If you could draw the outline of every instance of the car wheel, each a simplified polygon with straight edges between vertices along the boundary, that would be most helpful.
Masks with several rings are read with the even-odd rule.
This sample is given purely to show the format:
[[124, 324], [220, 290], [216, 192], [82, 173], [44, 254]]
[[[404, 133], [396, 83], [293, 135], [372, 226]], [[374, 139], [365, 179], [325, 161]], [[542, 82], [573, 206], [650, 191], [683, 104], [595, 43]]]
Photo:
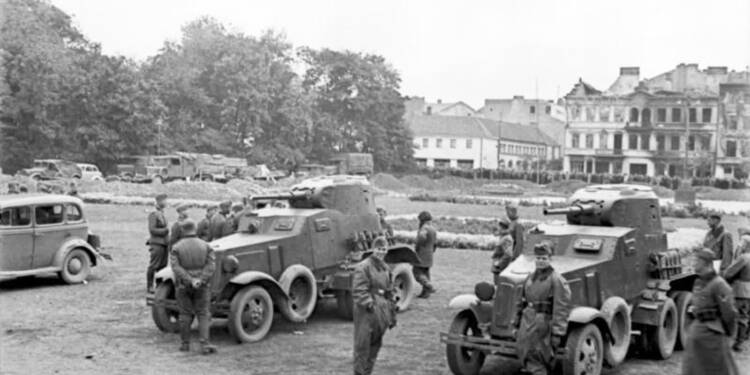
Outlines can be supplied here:
[[281, 311], [285, 318], [293, 322], [298, 323], [306, 321], [313, 312], [315, 308], [317, 300], [317, 284], [314, 276], [310, 269], [304, 266], [296, 264], [289, 267], [284, 271], [279, 279], [279, 283], [282, 288], [287, 294], [288, 298], [287, 303], [280, 305]]
[[623, 362], [627, 354], [630, 345], [631, 333], [631, 318], [629, 309], [626, 301], [620, 297], [610, 297], [605, 301], [600, 310], [607, 320], [614, 343], [607, 341], [604, 345], [604, 362], [608, 367], [613, 368], [617, 366]]
[[592, 323], [577, 327], [571, 330], [567, 337], [566, 344], [566, 356], [562, 362], [563, 374], [568, 375], [599, 375], [602, 369], [604, 348], [600, 329]]
[[179, 331], [179, 313], [177, 310], [167, 307], [166, 303], [169, 301], [176, 302], [176, 297], [175, 288], [172, 282], [162, 282], [157, 285], [154, 295], [154, 303], [152, 306], [152, 318], [155, 324], [161, 331], [169, 333], [175, 333]]
[[659, 313], [657, 321], [658, 325], [655, 327], [646, 327], [644, 332], [645, 336], [645, 343], [647, 347], [646, 353], [653, 355], [658, 359], [666, 359], [670, 357], [674, 350], [678, 333], [678, 318], [676, 305], [671, 298], [667, 298], [662, 308]]
[[83, 249], [72, 249], [66, 256], [62, 265], [62, 270], [58, 273], [63, 281], [69, 284], [83, 283], [89, 275], [91, 270], [91, 261], [88, 254]]
[[252, 285], [244, 288], [237, 292], [232, 299], [230, 306], [230, 312], [228, 325], [231, 335], [239, 342], [256, 342], [261, 340], [266, 336], [270, 329], [272, 324], [274, 312], [273, 303], [270, 295], [263, 287]]
[[398, 263], [393, 268], [392, 272], [395, 291], [396, 304], [400, 311], [406, 311], [414, 298], [416, 285], [412, 272], [411, 267], [408, 263]]
[[684, 349], [687, 344], [689, 324], [693, 321], [687, 311], [692, 302], [693, 293], [686, 291], [678, 291], [671, 296], [675, 302], [678, 322], [678, 329], [677, 338], [675, 346], [675, 349], [680, 350]]
[[[446, 347], [446, 356], [449, 367], [454, 374], [467, 375], [478, 374], [484, 363], [485, 357], [485, 353], [479, 350], [469, 349], [459, 345], [449, 343]], [[455, 334], [466, 336], [481, 337], [482, 334], [479, 328], [475, 316], [469, 311], [460, 311], [454, 318], [451, 324], [449, 332]]]
[[352, 294], [350, 290], [337, 290], [335, 293], [337, 305], [337, 314], [343, 319], [349, 321], [353, 320], [353, 298]]

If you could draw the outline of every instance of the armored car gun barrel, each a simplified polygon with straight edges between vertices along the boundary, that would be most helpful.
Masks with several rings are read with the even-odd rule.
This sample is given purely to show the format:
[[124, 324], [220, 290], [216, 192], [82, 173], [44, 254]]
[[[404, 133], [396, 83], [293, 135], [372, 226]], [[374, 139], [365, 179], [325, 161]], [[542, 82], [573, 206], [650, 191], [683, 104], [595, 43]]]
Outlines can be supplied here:
[[592, 204], [576, 204], [576, 205], [560, 208], [547, 208], [543, 209], [543, 215], [559, 215], [566, 214], [564, 215], [573, 214], [592, 214], [597, 212], [597, 206]]

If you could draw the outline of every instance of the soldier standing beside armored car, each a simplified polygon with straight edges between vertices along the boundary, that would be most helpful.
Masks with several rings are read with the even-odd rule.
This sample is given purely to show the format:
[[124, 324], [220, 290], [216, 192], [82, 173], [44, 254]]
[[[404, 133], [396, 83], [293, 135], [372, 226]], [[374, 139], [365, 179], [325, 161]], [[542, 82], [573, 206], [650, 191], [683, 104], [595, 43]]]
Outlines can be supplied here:
[[430, 213], [426, 211], [422, 211], [418, 216], [419, 224], [419, 228], [416, 241], [416, 252], [420, 260], [420, 264], [414, 264], [412, 270], [415, 280], [422, 285], [423, 291], [416, 297], [421, 298], [428, 298], [430, 294], [437, 292], [431, 283], [430, 270], [433, 264], [433, 257], [436, 247], [436, 232], [431, 223], [432, 218]]
[[[741, 352], [743, 343], [750, 338], [750, 238], [745, 238], [745, 236], [740, 236], [740, 245], [737, 250], [738, 255], [734, 262], [726, 269], [722, 275], [731, 286], [734, 294], [736, 307], [738, 312], [737, 321], [737, 331], [735, 341], [732, 347], [734, 351]], [[742, 234], [742, 228], [739, 233]]]
[[205, 241], [210, 242], [212, 239], [211, 222], [212, 218], [216, 213], [218, 209], [218, 205], [212, 205], [207, 208], [205, 217], [198, 223], [197, 230], [197, 234], [199, 238]]
[[509, 231], [513, 240], [513, 255], [512, 259], [515, 259], [522, 253], [524, 244], [524, 230], [518, 219], [519, 219], [517, 206], [514, 204], [510, 204], [506, 206], [506, 214], [509, 220], [510, 220]]
[[495, 276], [495, 278], [509, 265], [513, 258], [514, 244], [509, 228], [510, 224], [507, 219], [500, 219], [498, 223], [500, 231], [499, 236], [499, 242], [492, 256], [492, 266], [491, 271]]
[[566, 334], [571, 301], [571, 292], [565, 279], [555, 270], [550, 266], [550, 259], [554, 251], [554, 245], [549, 241], [544, 241], [534, 247], [534, 253], [536, 258], [535, 271], [528, 276], [523, 286], [521, 303], [519, 307], [520, 317], [520, 324], [517, 336], [517, 352], [526, 373], [538, 375], [545, 375], [551, 372], [554, 359], [555, 350], [560, 346], [562, 339]]
[[695, 281], [693, 287], [692, 307], [689, 312], [695, 318], [689, 328], [687, 345], [683, 361], [682, 375], [735, 375], [739, 373], [729, 348], [727, 337], [732, 335], [734, 329], [736, 314], [734, 307], [732, 290], [725, 280], [718, 276], [713, 267], [713, 262], [715, 255], [710, 249], [704, 248], [695, 252], [694, 269], [698, 277]]
[[394, 288], [389, 266], [383, 261], [387, 250], [387, 240], [383, 237], [377, 237], [372, 244], [373, 254], [358, 264], [354, 271], [352, 284], [354, 333], [354, 375], [371, 375], [386, 330], [395, 326], [396, 322], [395, 318], [396, 308], [393, 298]]
[[194, 316], [197, 316], [199, 325], [199, 335], [203, 354], [216, 353], [216, 348], [209, 343], [210, 316], [210, 281], [215, 269], [215, 258], [213, 249], [204, 241], [197, 238], [196, 225], [192, 220], [187, 219], [183, 221], [181, 230], [183, 238], [176, 243], [171, 254], [171, 264], [176, 280], [176, 298], [180, 313], [179, 320], [181, 342], [180, 351], [190, 351], [190, 329]]
[[703, 247], [707, 248], [713, 251], [716, 259], [721, 261], [720, 266], [720, 271], [724, 271], [733, 260], [733, 244], [731, 233], [727, 232], [721, 222], [721, 215], [717, 214], [711, 214], [707, 220], [709, 227], [710, 228], [705, 237], [703, 243]]
[[164, 215], [163, 211], [166, 206], [167, 194], [158, 194], [156, 198], [155, 210], [148, 215], [148, 227], [150, 236], [147, 242], [149, 246], [150, 258], [149, 264], [147, 270], [147, 291], [153, 294], [153, 283], [155, 272], [167, 266], [168, 258], [167, 248], [168, 244], [169, 232], [168, 223]]
[[181, 228], [184, 221], [188, 218], [187, 211], [189, 207], [187, 204], [180, 204], [176, 209], [178, 216], [177, 220], [172, 226], [170, 231], [170, 235], [168, 251], [170, 252], [175, 244], [180, 240], [182, 236], [182, 232]]
[[211, 221], [211, 225], [212, 241], [232, 234], [232, 222], [229, 217], [232, 205], [231, 201], [225, 201], [220, 203], [219, 207], [220, 211], [212, 217]]

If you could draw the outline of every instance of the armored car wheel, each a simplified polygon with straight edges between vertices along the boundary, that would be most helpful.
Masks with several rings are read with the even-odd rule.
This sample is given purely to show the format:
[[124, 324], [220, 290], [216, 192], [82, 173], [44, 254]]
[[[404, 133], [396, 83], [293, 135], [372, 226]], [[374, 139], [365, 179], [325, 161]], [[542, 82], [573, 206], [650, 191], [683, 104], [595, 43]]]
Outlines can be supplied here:
[[646, 343], [646, 352], [658, 359], [666, 359], [670, 357], [674, 350], [678, 333], [678, 318], [676, 306], [674, 302], [671, 298], [666, 298], [663, 308], [659, 310], [657, 320], [658, 325], [655, 327], [647, 327], [644, 331]]
[[86, 252], [80, 248], [71, 250], [66, 256], [63, 262], [61, 271], [59, 273], [60, 278], [65, 282], [69, 284], [74, 284], [84, 282], [89, 275], [91, 270], [90, 258]]
[[310, 269], [302, 265], [297, 264], [289, 267], [284, 271], [279, 279], [279, 283], [284, 291], [287, 293], [288, 299], [286, 303], [279, 307], [284, 317], [293, 322], [298, 323], [306, 321], [313, 312], [315, 308], [317, 300], [317, 284], [314, 275]]
[[607, 318], [607, 322], [614, 341], [613, 343], [608, 340], [604, 344], [604, 361], [607, 366], [611, 368], [615, 367], [622, 363], [626, 357], [630, 345], [631, 327], [631, 322], [630, 310], [625, 300], [620, 297], [609, 297], [603, 304], [600, 310]]
[[229, 331], [238, 342], [255, 342], [263, 339], [270, 330], [272, 324], [274, 312], [273, 303], [270, 295], [263, 287], [255, 285], [251, 285], [245, 287], [236, 293], [231, 302], [228, 324]]
[[[449, 367], [454, 374], [459, 375], [471, 375], [478, 374], [484, 363], [485, 357], [485, 353], [478, 350], [465, 348], [459, 345], [449, 344], [446, 347], [446, 356]], [[473, 313], [469, 311], [461, 311], [454, 318], [450, 328], [450, 333], [468, 336], [481, 336], [482, 334]]]
[[567, 337], [566, 344], [566, 356], [562, 362], [563, 375], [599, 375], [602, 371], [604, 348], [601, 333], [598, 327], [593, 324], [587, 324], [572, 329]]
[[680, 350], [684, 349], [687, 344], [688, 329], [692, 320], [687, 312], [688, 308], [692, 303], [692, 293], [687, 291], [677, 291], [671, 297], [675, 300], [677, 314], [678, 324], [677, 341], [676, 339], [675, 349]]
[[394, 266], [392, 271], [395, 290], [396, 305], [398, 306], [400, 312], [407, 310], [414, 297], [415, 291], [415, 283], [410, 266], [406, 263], [399, 263]]
[[179, 331], [179, 312], [169, 308], [164, 304], [166, 300], [176, 300], [174, 285], [170, 282], [162, 282], [157, 285], [154, 296], [154, 303], [152, 306], [152, 318], [155, 324], [161, 331], [169, 333], [175, 333]]
[[350, 321], [353, 320], [353, 297], [351, 291], [347, 290], [337, 290], [335, 293], [337, 304], [337, 313], [342, 319]]

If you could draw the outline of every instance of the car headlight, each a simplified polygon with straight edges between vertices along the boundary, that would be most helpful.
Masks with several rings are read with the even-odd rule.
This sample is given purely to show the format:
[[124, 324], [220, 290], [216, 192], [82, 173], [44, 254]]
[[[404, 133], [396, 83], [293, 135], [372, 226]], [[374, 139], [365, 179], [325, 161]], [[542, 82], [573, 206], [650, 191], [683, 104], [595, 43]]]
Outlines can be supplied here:
[[239, 263], [238, 259], [234, 256], [228, 256], [223, 259], [222, 264], [222, 268], [224, 272], [229, 273], [234, 273], [238, 268], [239, 267]]

